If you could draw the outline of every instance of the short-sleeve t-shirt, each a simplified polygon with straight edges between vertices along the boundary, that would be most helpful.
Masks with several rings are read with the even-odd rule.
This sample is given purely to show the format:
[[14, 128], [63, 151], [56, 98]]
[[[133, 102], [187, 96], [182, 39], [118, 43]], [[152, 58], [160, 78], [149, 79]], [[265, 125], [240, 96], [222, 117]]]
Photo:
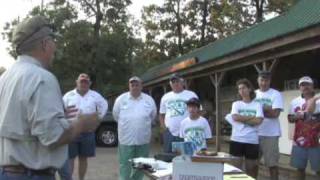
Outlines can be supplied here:
[[[259, 89], [255, 91], [256, 93], [256, 97], [255, 101], [260, 103], [262, 106], [266, 105], [271, 107], [273, 109], [279, 109], [283, 110], [283, 100], [282, 96], [279, 91], [278, 91], [274, 89], [270, 88], [268, 90], [264, 92], [260, 90]], [[279, 118], [269, 118], [265, 117], [258, 129], [258, 135], [261, 136], [281, 136], [281, 130], [280, 125]]]
[[[297, 145], [303, 147], [314, 147], [319, 146], [319, 144], [320, 122], [306, 122], [302, 120], [298, 120], [295, 125], [294, 138], [294, 145]], [[301, 112], [305, 112], [306, 106], [306, 100], [300, 96], [296, 98], [291, 102], [289, 110], [289, 114], [295, 114]], [[316, 101], [316, 108], [314, 113], [319, 113], [320, 111], [320, 101]]]
[[194, 120], [192, 120], [188, 117], [181, 122], [180, 132], [180, 136], [182, 139], [183, 137], [185, 142], [191, 142], [195, 145], [196, 149], [196, 151], [198, 151], [202, 149], [207, 148], [206, 139], [212, 138], [212, 135], [210, 127], [207, 120], [203, 117], [200, 116], [198, 119]]
[[244, 116], [250, 116], [263, 118], [263, 114], [261, 105], [254, 101], [249, 102], [251, 103], [247, 103], [243, 101], [237, 101], [232, 104], [232, 107], [231, 114], [228, 118], [226, 118], [228, 122], [232, 125], [232, 133], [231, 140], [237, 142], [253, 144], [258, 144], [258, 125], [254, 126], [239, 122], [233, 120], [231, 115], [234, 115], [236, 114]]
[[187, 90], [183, 90], [182, 92], [178, 93], [173, 92], [173, 91], [169, 92], [162, 97], [161, 99], [160, 106], [160, 111], [159, 109], [160, 114], [165, 114], [165, 125], [170, 131], [174, 136], [179, 136], [180, 125], [182, 120], [189, 116], [186, 103], [189, 100], [194, 97], [198, 98], [198, 97], [194, 92]]

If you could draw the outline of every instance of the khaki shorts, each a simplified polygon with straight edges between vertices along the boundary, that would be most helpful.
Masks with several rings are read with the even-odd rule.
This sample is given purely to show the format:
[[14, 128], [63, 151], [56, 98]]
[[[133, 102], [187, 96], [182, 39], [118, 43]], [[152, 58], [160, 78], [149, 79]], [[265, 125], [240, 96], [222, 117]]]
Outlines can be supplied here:
[[265, 136], [259, 136], [260, 154], [260, 158], [264, 157], [263, 158], [265, 166], [270, 167], [278, 166], [279, 156], [280, 158], [279, 149], [279, 137], [277, 136], [269, 136], [271, 137]]

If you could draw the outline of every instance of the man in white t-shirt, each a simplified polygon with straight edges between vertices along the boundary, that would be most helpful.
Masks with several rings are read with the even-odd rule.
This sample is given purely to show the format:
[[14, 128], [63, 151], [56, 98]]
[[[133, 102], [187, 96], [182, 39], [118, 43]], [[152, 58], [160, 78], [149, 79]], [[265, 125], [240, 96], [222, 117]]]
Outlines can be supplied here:
[[204, 117], [200, 116], [200, 103], [199, 99], [195, 98], [191, 98], [190, 100], [186, 102], [189, 114], [189, 117], [185, 118], [181, 123], [180, 130], [180, 137], [184, 139], [185, 142], [192, 142], [195, 148], [196, 152], [197, 152], [203, 149], [207, 149], [207, 145], [206, 140], [213, 137], [212, 136], [212, 135], [210, 127], [208, 121]]
[[164, 147], [164, 152], [168, 153], [172, 153], [172, 142], [183, 141], [179, 136], [180, 128], [181, 121], [186, 118], [189, 114], [187, 108], [186, 101], [194, 97], [199, 98], [194, 92], [184, 89], [184, 79], [175, 74], [170, 78], [170, 85], [173, 90], [167, 93], [161, 98], [160, 107], [160, 115], [159, 117], [161, 129], [165, 132], [163, 133]]
[[[99, 119], [102, 119], [107, 112], [108, 108], [108, 104], [106, 100], [97, 92], [90, 89], [91, 82], [90, 78], [86, 73], [81, 73], [76, 81], [76, 89], [70, 91], [66, 93], [63, 97], [65, 107], [75, 106], [79, 110], [77, 113], [89, 114], [93, 112], [98, 112]], [[75, 140], [69, 144], [69, 153], [71, 173], [72, 175], [74, 164], [74, 160], [77, 156], [79, 160], [78, 172], [80, 180], [84, 180], [87, 169], [88, 163], [86, 158], [95, 156], [95, 135], [94, 130], [93, 132], [83, 133]]]
[[264, 164], [269, 168], [270, 176], [272, 180], [278, 180], [278, 163], [280, 155], [279, 154], [279, 137], [281, 136], [281, 132], [279, 118], [280, 113], [283, 109], [283, 100], [282, 96], [279, 91], [274, 89], [270, 88], [271, 78], [271, 73], [267, 71], [260, 71], [257, 82], [258, 80], [259, 89], [256, 90], [256, 101], [260, 103], [263, 108], [264, 118], [258, 130], [260, 149], [261, 154], [264, 159]]

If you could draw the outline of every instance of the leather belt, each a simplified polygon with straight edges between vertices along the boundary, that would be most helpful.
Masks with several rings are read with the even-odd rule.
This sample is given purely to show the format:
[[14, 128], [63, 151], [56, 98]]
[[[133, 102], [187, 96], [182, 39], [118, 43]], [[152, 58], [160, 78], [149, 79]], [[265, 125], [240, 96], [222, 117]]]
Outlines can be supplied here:
[[10, 165], [6, 166], [2, 166], [1, 168], [3, 172], [6, 172], [16, 174], [27, 174], [29, 173], [33, 175], [46, 176], [54, 176], [56, 171], [57, 170], [53, 168], [49, 168], [38, 170], [30, 169], [20, 165]]

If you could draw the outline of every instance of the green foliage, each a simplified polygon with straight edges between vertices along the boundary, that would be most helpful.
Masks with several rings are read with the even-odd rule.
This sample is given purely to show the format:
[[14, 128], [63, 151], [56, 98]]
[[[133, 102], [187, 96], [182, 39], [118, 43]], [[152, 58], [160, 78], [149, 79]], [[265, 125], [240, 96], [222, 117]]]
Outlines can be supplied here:
[[[55, 0], [42, 7], [34, 7], [27, 16], [41, 14], [45, 16], [55, 25], [56, 29], [62, 36], [57, 43], [57, 50], [52, 70], [59, 80], [64, 91], [74, 88], [77, 75], [83, 72], [88, 73], [94, 82], [93, 87], [105, 95], [125, 89], [127, 85], [127, 79], [132, 75], [140, 75], [153, 66], [169, 60], [224, 37], [229, 36], [242, 29], [257, 23], [257, 12], [262, 12], [262, 18], [271, 14], [280, 14], [286, 11], [296, 0], [164, 0], [163, 6], [150, 5], [143, 8], [141, 19], [137, 21], [128, 14], [127, 7], [131, 4], [131, 0]], [[2, 33], [2, 37], [10, 42], [12, 37], [12, 29], [22, 20], [18, 18], [6, 24]], [[12, 47], [8, 49], [11, 55], [16, 56]], [[262, 8], [257, 8], [256, 4], [260, 4]], [[138, 34], [143, 37], [137, 38]]]
[[[36, 7], [30, 11], [29, 16], [41, 14], [48, 18], [55, 26], [57, 32], [63, 36], [57, 40], [57, 50], [52, 70], [59, 80], [62, 88], [64, 92], [75, 87], [75, 80], [79, 73], [88, 73], [91, 77], [94, 84], [94, 88], [103, 94], [107, 94], [124, 89], [127, 85], [127, 80], [132, 71], [131, 62], [132, 46], [136, 40], [132, 35], [132, 30], [128, 23], [129, 17], [126, 12], [126, 7], [130, 4], [130, 0], [96, 1], [75, 0], [73, 1], [56, 0], [48, 4], [41, 11], [40, 7]], [[17, 20], [6, 26], [3, 36], [11, 41], [12, 30], [19, 21]], [[77, 16], [82, 11], [87, 17], [83, 19]], [[75, 7], [81, 5], [82, 9], [80, 10]], [[12, 47], [10, 53], [14, 54]]]
[[[263, 20], [265, 16], [272, 16], [280, 14], [286, 11], [296, 0], [164, 0], [164, 4], [160, 6], [156, 5], [150, 5], [143, 8], [143, 13], [141, 18], [143, 29], [145, 33], [143, 45], [143, 51], [137, 61], [144, 60], [146, 69], [150, 65], [159, 64], [200, 47], [219, 39], [229, 36], [241, 30], [249, 27], [257, 23], [257, 15], [259, 10], [261, 10]], [[256, 7], [257, 3], [261, 5], [262, 9]], [[178, 30], [180, 26], [181, 31]]]

